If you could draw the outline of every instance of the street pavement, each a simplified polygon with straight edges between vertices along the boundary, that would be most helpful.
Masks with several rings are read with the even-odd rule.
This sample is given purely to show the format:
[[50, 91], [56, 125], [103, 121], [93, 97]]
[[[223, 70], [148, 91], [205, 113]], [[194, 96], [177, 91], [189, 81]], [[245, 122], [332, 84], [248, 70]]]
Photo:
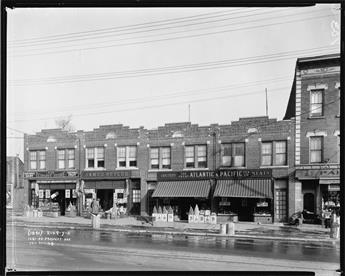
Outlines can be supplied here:
[[[330, 229], [322, 228], [321, 225], [312, 225], [304, 224], [301, 226], [291, 226], [280, 223], [270, 224], [259, 224], [251, 222], [239, 222], [235, 224], [235, 237], [263, 239], [297, 241], [302, 241], [338, 243], [340, 239], [334, 239], [330, 237]], [[101, 226], [100, 230], [109, 231], [143, 233], [159, 233], [182, 234], [200, 236], [220, 236], [219, 232], [220, 224], [203, 224], [179, 222], [169, 223], [150, 223], [135, 217], [126, 217], [115, 219], [101, 219]], [[59, 227], [67, 227], [71, 229], [81, 229], [88, 230], [92, 229], [91, 220], [81, 217], [69, 217], [61, 216], [56, 218], [46, 217], [25, 217], [19, 214], [17, 215], [9, 215], [7, 218], [7, 223], [16, 225], [29, 226]], [[227, 234], [225, 237], [229, 237]]]
[[31, 270], [53, 271], [58, 270], [119, 270], [124, 271], [179, 270], [186, 271], [190, 270], [205, 271], [243, 270], [250, 271], [314, 271], [316, 276], [336, 275], [335, 271], [339, 268], [339, 244], [310, 242], [259, 239], [239, 238], [225, 239], [219, 236], [176, 235], [160, 233], [161, 234], [110, 231], [106, 229], [92, 230], [89, 223], [84, 225], [86, 231], [80, 227], [76, 229], [62, 225], [58, 226], [42, 227], [43, 223], [31, 224], [17, 224], [13, 221], [7, 224], [7, 267], [16, 271]]

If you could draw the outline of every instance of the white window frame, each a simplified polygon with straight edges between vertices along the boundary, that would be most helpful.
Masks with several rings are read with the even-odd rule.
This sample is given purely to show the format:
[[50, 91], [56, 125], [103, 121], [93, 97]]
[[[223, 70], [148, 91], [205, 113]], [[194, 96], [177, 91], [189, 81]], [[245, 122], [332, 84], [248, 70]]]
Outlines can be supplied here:
[[[29, 151], [29, 159], [30, 169], [33, 170], [37, 170], [38, 164], [38, 156], [37, 151]], [[33, 165], [34, 163], [34, 167]]]
[[[58, 169], [65, 169], [66, 167], [66, 153], [65, 149], [57, 149], [57, 163], [58, 163], [57, 165]], [[60, 153], [63, 153], [63, 157], [61, 160], [60, 156]]]
[[[324, 116], [324, 101], [325, 89], [322, 88], [318, 89], [315, 88], [310, 90], [310, 117], [319, 117]], [[319, 103], [312, 103], [312, 97], [313, 93], [317, 93], [315, 92], [320, 92], [321, 94], [321, 102]], [[318, 110], [312, 105], [321, 105], [321, 113], [315, 111]]]
[[[117, 146], [117, 160], [116, 165], [117, 163], [117, 169], [124, 169], [133, 168], [137, 169], [138, 164], [137, 153], [137, 146]], [[123, 157], [119, 158], [119, 151], [125, 149], [125, 160], [123, 160]], [[130, 157], [130, 150], [131, 148], [135, 148], [135, 157]], [[130, 166], [130, 162], [135, 160], [136, 164], [135, 166]], [[124, 166], [120, 166], [120, 161], [125, 161], [125, 168]]]
[[[163, 147], [154, 147], [150, 148], [150, 170], [170, 170], [171, 168], [171, 147], [167, 146]], [[169, 150], [169, 158], [164, 158], [163, 153], [164, 150], [168, 150], [167, 149]], [[152, 153], [153, 149], [154, 151], [158, 151], [158, 154], [156, 158], [152, 158]], [[157, 164], [153, 164], [152, 161], [155, 160], [157, 161]], [[154, 168], [153, 169], [152, 165], [158, 165], [158, 167]], [[169, 160], [168, 162], [164, 162], [164, 160]], [[168, 166], [169, 167], [164, 167], [164, 166]], [[166, 163], [168, 164], [163, 164]]]
[[[208, 149], [207, 144], [198, 144], [194, 145], [185, 145], [184, 154], [184, 168], [187, 169], [208, 169]], [[206, 160], [206, 166], [204, 167], [199, 167], [199, 162], [200, 158], [205, 158]], [[187, 167], [187, 158], [193, 158], [194, 167]], [[187, 148], [193, 148], [193, 157], [188, 157], [186, 156]], [[206, 155], [204, 156], [199, 156], [199, 147], [205, 147], [205, 151]], [[190, 161], [189, 163], [191, 163]]]
[[[67, 160], [68, 164], [67, 164], [69, 169], [74, 169], [75, 167], [75, 149], [67, 149]], [[73, 153], [73, 158], [74, 159], [70, 158], [70, 154], [71, 150]], [[73, 161], [73, 163], [72, 163], [73, 165], [71, 165], [71, 161]]]
[[[318, 136], [314, 135], [316, 136], [310, 136], [309, 139], [309, 162], [310, 164], [314, 164], [323, 163], [324, 157], [324, 136]], [[321, 149], [319, 150], [321, 154], [320, 159], [320, 161], [318, 162], [312, 162], [311, 159], [311, 152], [312, 154], [311, 145], [311, 141], [312, 139], [316, 139], [317, 138], [321, 139]], [[316, 151], [315, 149], [314, 151]]]
[[[85, 158], [85, 163], [86, 161], [85, 168], [88, 169], [105, 169], [105, 148], [103, 147], [87, 147], [85, 153], [86, 151]], [[94, 152], [93, 157], [94, 161], [94, 165], [93, 167], [89, 167], [88, 160], [89, 160], [88, 155], [88, 151], [91, 149], [93, 149]], [[98, 159], [98, 149], [103, 149], [104, 152], [103, 157], [102, 159]], [[104, 163], [104, 166], [100, 167], [98, 167], [98, 161], [102, 161], [103, 159]], [[90, 159], [91, 161], [91, 158]]]
[[[239, 167], [237, 168], [245, 167], [246, 162], [245, 151], [246, 151], [244, 142], [232, 142], [234, 143], [228, 142], [230, 143], [222, 143], [221, 146], [221, 166], [224, 167]], [[233, 145], [242, 145], [243, 147], [243, 155], [235, 155], [235, 146]], [[235, 166], [235, 162], [234, 160], [235, 156], [243, 156], [243, 161], [241, 165], [237, 166]], [[230, 157], [230, 165], [224, 165], [223, 158], [226, 156]], [[224, 148], [225, 146], [229, 146], [230, 148], [230, 155], [224, 155]]]

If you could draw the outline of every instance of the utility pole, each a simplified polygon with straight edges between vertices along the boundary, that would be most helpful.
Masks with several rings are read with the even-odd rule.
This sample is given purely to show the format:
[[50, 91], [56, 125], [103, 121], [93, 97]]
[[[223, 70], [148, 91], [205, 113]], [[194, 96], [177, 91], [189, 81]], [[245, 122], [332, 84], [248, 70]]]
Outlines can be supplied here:
[[188, 104], [188, 122], [190, 122], [190, 104]]
[[267, 88], [265, 88], [266, 103], [266, 115], [268, 118], [268, 101], [267, 92]]

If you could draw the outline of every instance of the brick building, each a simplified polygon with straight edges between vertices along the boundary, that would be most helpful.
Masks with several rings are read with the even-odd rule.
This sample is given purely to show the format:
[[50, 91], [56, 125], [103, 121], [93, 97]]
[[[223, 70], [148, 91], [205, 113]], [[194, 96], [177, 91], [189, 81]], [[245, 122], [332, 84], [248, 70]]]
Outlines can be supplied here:
[[340, 138], [339, 134], [340, 100], [340, 55], [327, 55], [321, 56], [298, 59], [296, 65], [295, 76], [286, 112], [284, 119], [291, 119], [294, 123], [294, 134], [296, 142], [295, 147], [295, 173], [291, 181], [290, 196], [295, 199], [290, 205], [291, 212], [306, 210], [320, 215], [323, 209], [330, 205], [339, 205], [340, 177]]
[[105, 125], [91, 131], [80, 131], [69, 133], [60, 129], [43, 130], [35, 135], [25, 135], [25, 175], [27, 191], [27, 202], [38, 206], [49, 200], [52, 194], [59, 194], [54, 200], [59, 203], [62, 216], [70, 203], [77, 206], [80, 215], [88, 208], [92, 198], [99, 198], [103, 210], [109, 210], [115, 202], [118, 206], [124, 206], [130, 214], [151, 215], [154, 205], [165, 206], [172, 205], [181, 219], [186, 219], [186, 213], [191, 205], [199, 204], [201, 208], [210, 209], [226, 217], [230, 212], [237, 213], [239, 220], [254, 220], [254, 213], [266, 213], [268, 217], [276, 221], [285, 221], [288, 215], [289, 199], [289, 177], [293, 171], [294, 149], [293, 125], [290, 120], [279, 121], [265, 117], [242, 118], [228, 125], [213, 124], [208, 126], [200, 126], [189, 123], [173, 123], [149, 130], [142, 127], [133, 129], [122, 125]]
[[14, 211], [23, 211], [24, 205], [28, 201], [24, 201], [24, 180], [23, 176], [24, 170], [24, 165], [18, 156], [14, 157], [7, 157], [6, 160], [7, 165], [6, 176], [6, 207], [11, 209]]

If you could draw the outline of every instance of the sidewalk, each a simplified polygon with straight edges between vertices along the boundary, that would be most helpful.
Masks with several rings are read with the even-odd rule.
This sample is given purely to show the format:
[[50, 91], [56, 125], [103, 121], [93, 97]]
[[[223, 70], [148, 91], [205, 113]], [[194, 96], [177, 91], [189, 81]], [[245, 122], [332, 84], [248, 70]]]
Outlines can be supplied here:
[[[165, 223], [163, 222], [151, 223], [140, 220], [135, 217], [127, 217], [123, 218], [119, 218], [115, 220], [101, 219], [101, 227], [99, 230], [107, 231], [128, 232], [150, 234], [194, 235], [199, 236], [212, 236], [232, 238], [257, 238], [275, 240], [300, 241], [319, 242], [336, 242], [340, 240], [330, 238], [330, 229], [321, 228], [321, 225], [309, 225], [305, 224], [298, 227], [285, 225], [281, 223], [269, 224], [259, 224], [252, 222], [241, 222], [235, 223], [235, 236], [221, 235], [219, 233], [220, 224], [202, 224], [181, 222]], [[27, 217], [16, 215], [7, 217], [7, 224], [18, 226], [34, 226], [60, 228], [65, 228], [85, 230], [93, 230], [91, 223], [91, 219], [87, 219], [82, 217], [67, 217], [61, 216], [56, 218], [48, 217]]]

